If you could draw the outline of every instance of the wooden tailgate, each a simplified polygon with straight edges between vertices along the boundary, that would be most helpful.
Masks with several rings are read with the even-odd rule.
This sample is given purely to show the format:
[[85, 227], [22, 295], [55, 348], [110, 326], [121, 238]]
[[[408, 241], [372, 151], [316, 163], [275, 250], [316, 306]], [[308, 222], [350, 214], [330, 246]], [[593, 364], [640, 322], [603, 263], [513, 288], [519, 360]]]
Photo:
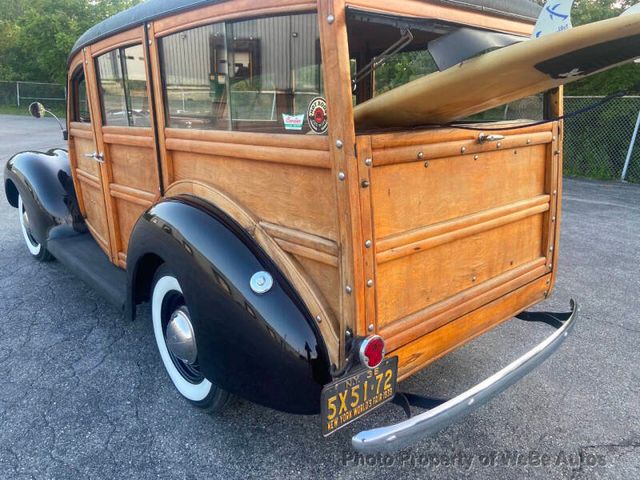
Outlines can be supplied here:
[[485, 132], [505, 136], [502, 140], [482, 143], [478, 141], [480, 131], [443, 129], [406, 133], [395, 133], [358, 137], [359, 158], [371, 158], [370, 167], [362, 170], [369, 184], [361, 199], [365, 232], [374, 240], [369, 254], [370, 274], [375, 277], [367, 307], [367, 321], [386, 341], [390, 351], [397, 349], [548, 274], [552, 270], [558, 188], [558, 123], [505, 131]]

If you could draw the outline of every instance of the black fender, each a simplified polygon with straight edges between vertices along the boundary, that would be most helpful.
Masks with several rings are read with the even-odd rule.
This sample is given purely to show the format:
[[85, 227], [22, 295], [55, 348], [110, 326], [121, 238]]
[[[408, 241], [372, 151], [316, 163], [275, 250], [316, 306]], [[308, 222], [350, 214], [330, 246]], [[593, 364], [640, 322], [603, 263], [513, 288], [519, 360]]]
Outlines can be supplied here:
[[67, 151], [62, 149], [52, 149], [45, 153], [32, 151], [18, 153], [8, 160], [5, 166], [4, 175], [5, 194], [10, 205], [18, 208], [18, 194], [21, 196], [30, 219], [32, 234], [39, 243], [45, 243], [49, 238], [86, 232], [86, 225], [80, 211], [73, 182]]
[[[319, 412], [321, 387], [330, 381], [330, 363], [326, 345], [310, 313], [294, 289], [269, 257], [245, 230], [222, 211], [209, 203], [192, 196], [180, 196], [163, 200], [146, 212], [138, 221], [131, 235], [127, 254], [129, 301], [128, 311], [135, 315], [135, 306], [149, 297], [153, 272], [162, 263], [166, 263], [179, 280], [194, 323], [199, 363], [206, 378], [223, 389], [255, 403], [290, 413], [314, 414]], [[250, 287], [250, 276], [261, 270], [268, 271], [274, 279], [274, 287], [264, 295], [255, 294]]]

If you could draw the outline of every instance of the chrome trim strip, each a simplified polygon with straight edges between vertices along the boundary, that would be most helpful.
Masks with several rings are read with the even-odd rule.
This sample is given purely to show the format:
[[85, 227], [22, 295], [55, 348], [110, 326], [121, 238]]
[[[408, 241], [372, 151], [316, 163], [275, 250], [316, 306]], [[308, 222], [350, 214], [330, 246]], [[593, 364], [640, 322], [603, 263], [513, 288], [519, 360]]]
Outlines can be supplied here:
[[377, 428], [359, 433], [352, 438], [352, 445], [357, 451], [365, 454], [393, 452], [401, 449], [419, 440], [432, 435], [468, 414], [519, 380], [539, 365], [556, 351], [574, 327], [579, 307], [575, 301], [571, 299], [571, 315], [562, 326], [548, 338], [511, 364], [465, 392], [433, 409], [394, 425]]

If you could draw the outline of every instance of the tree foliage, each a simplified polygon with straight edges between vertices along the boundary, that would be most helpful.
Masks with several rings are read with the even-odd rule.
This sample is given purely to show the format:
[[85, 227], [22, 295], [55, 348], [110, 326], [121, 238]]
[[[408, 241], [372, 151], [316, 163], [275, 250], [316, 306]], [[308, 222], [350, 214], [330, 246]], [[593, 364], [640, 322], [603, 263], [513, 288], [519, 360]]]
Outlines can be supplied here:
[[66, 61], [72, 47], [79, 36], [96, 23], [138, 2], [140, 0], [0, 0], [0, 80], [46, 81], [64, 83], [66, 75]]

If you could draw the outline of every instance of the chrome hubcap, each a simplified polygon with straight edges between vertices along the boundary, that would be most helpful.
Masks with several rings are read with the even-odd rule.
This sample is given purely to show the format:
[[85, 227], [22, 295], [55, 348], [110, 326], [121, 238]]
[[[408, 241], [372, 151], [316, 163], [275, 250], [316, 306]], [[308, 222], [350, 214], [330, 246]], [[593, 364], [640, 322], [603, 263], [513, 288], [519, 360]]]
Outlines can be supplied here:
[[197, 359], [197, 350], [194, 331], [190, 319], [189, 312], [185, 306], [181, 306], [173, 312], [166, 328], [165, 337], [167, 348], [175, 357], [189, 365], [193, 365]]

